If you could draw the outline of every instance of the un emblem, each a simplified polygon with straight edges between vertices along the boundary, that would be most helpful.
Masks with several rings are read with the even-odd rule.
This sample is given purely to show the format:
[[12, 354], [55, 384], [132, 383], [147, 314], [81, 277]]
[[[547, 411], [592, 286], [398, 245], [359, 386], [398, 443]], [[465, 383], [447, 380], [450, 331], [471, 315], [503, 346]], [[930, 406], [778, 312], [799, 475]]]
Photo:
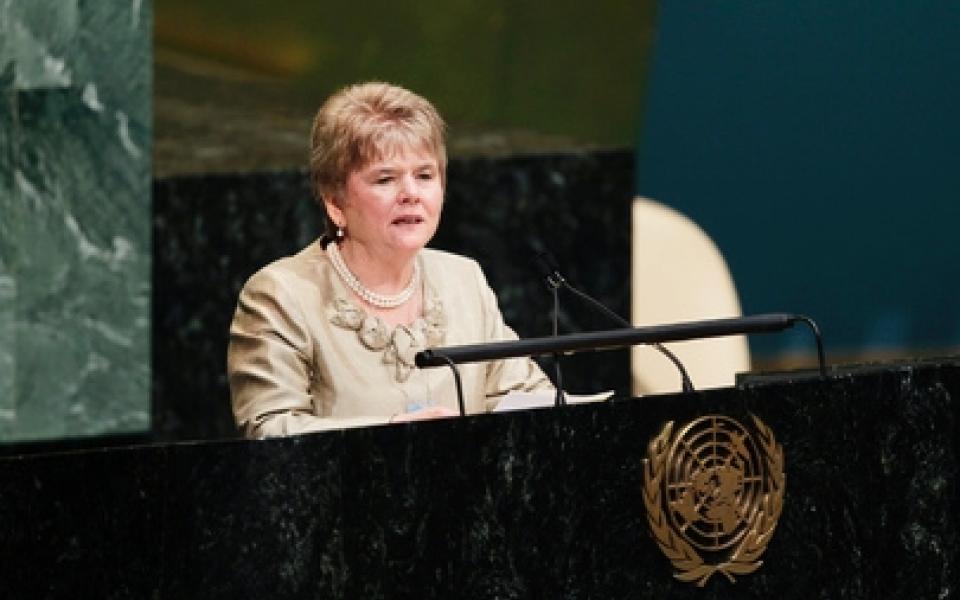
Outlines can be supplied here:
[[692, 421], [674, 435], [673, 422], [668, 422], [659, 435], [650, 442], [647, 458], [644, 462], [644, 486], [643, 497], [651, 533], [676, 570], [676, 579], [703, 586], [715, 572], [721, 572], [733, 583], [734, 576], [752, 573], [763, 563], [759, 559], [766, 548], [781, 514], [785, 482], [782, 447], [777, 444], [772, 433], [760, 419], [752, 415], [754, 427], [752, 432], [735, 420], [724, 416], [705, 416]]

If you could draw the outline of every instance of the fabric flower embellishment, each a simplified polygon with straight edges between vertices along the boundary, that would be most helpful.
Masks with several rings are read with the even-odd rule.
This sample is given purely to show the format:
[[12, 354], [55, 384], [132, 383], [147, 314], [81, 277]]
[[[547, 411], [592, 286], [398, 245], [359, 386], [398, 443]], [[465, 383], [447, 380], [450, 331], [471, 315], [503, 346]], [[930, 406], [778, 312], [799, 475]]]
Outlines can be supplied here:
[[416, 367], [415, 360], [416, 353], [426, 348], [423, 321], [418, 319], [412, 326], [398, 326], [394, 331], [389, 344], [384, 354], [383, 362], [388, 365], [395, 365], [395, 379], [402, 383], [408, 379], [412, 371]]
[[349, 301], [341, 297], [337, 297], [334, 302], [330, 318], [331, 322], [336, 325], [348, 329], [355, 330], [359, 330], [366, 316], [364, 311]]
[[425, 303], [425, 308], [424, 315], [422, 319], [427, 346], [437, 346], [442, 345], [446, 329], [446, 319], [443, 311], [442, 302], [431, 294]]
[[362, 343], [368, 348], [376, 351], [384, 349], [390, 341], [390, 337], [385, 324], [379, 318], [372, 316], [366, 316], [363, 320], [358, 331], [359, 337]]
[[391, 331], [379, 317], [367, 314], [362, 308], [342, 296], [337, 296], [329, 312], [330, 322], [339, 327], [357, 332], [360, 343], [369, 350], [376, 352], [383, 351], [382, 362], [393, 371], [392, 376], [399, 382], [406, 382], [415, 367], [415, 355], [428, 347], [442, 345], [446, 329], [446, 319], [441, 302], [432, 288], [425, 285], [424, 314], [409, 326], [399, 325]]

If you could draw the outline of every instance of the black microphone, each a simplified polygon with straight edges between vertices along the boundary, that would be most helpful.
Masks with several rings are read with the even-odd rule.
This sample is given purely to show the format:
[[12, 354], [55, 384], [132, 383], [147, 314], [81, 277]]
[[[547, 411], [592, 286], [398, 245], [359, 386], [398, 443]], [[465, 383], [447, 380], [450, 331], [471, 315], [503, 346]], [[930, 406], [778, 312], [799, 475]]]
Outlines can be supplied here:
[[[555, 279], [553, 273], [549, 272], [545, 262], [542, 261], [539, 252], [535, 257], [535, 262], [544, 274], [549, 288], [551, 289], [553, 302], [552, 321], [552, 334], [555, 338], [559, 333], [559, 288], [562, 284], [560, 280], [562, 277], [557, 273], [560, 279]], [[562, 390], [561, 353], [553, 353], [556, 388], [555, 406], [560, 406], [566, 404], [566, 399]]]
[[[563, 287], [595, 308], [622, 326], [632, 328], [632, 324], [597, 300], [571, 285], [560, 272], [559, 265], [551, 253], [546, 250], [539, 250], [535, 256], [535, 261], [546, 281], [548, 286], [554, 289], [555, 295], [558, 288]], [[654, 343], [650, 345], [659, 351], [673, 363], [680, 373], [682, 381], [683, 392], [694, 392], [694, 386], [685, 368], [676, 355], [660, 343]], [[554, 328], [554, 335], [556, 335], [556, 320]]]

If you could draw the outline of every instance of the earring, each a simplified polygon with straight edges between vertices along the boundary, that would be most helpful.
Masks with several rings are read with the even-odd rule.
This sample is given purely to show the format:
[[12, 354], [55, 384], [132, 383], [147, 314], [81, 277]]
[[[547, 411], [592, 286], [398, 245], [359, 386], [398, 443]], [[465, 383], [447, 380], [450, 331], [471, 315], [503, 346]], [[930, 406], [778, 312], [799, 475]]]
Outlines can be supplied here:
[[343, 239], [344, 235], [344, 229], [338, 225], [337, 227], [336, 234], [337, 239]]

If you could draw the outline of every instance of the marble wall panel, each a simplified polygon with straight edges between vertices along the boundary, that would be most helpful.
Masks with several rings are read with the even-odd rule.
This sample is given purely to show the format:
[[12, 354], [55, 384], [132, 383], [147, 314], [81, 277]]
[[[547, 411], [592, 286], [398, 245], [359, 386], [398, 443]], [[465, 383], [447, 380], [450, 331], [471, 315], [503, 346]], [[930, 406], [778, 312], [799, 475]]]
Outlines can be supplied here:
[[13, 357], [14, 337], [13, 329], [14, 317], [15, 283], [7, 258], [10, 254], [9, 244], [14, 235], [13, 207], [8, 199], [12, 198], [13, 186], [13, 116], [14, 100], [12, 92], [13, 70], [12, 60], [4, 50], [9, 31], [7, 19], [0, 19], [0, 155], [0, 424], [9, 422], [13, 419], [14, 401], [13, 391], [14, 379]]
[[0, 130], [0, 254], [0, 442], [47, 439], [141, 431], [149, 428], [150, 271], [151, 3], [139, 0], [101, 4], [47, 0], [36, 2], [0, 2], [3, 41], [0, 45]]

